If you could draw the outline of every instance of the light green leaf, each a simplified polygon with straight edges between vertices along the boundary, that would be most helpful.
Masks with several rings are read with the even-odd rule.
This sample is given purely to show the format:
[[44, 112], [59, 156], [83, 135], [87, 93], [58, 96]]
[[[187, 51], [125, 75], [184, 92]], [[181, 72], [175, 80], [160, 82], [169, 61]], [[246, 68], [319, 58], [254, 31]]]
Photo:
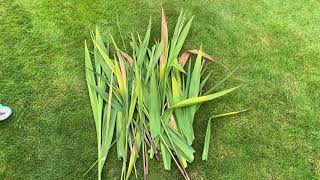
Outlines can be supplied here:
[[160, 125], [161, 127], [160, 118], [160, 113], [161, 109], [160, 104], [160, 99], [158, 89], [158, 85], [157, 80], [155, 76], [155, 73], [152, 73], [150, 81], [150, 85], [149, 102], [148, 101], [149, 107], [149, 114], [150, 130], [152, 138], [156, 138], [160, 133]]
[[210, 140], [211, 134], [211, 117], [208, 122], [206, 133], [205, 138], [204, 146], [202, 156], [202, 160], [207, 160], [208, 158], [208, 153]]
[[196, 97], [187, 99], [180, 102], [171, 107], [172, 108], [177, 108], [184, 107], [196, 104], [201, 103], [215, 99], [225, 95], [233, 91], [239, 87], [240, 86], [232, 88], [231, 88], [220, 92], [205, 96]]

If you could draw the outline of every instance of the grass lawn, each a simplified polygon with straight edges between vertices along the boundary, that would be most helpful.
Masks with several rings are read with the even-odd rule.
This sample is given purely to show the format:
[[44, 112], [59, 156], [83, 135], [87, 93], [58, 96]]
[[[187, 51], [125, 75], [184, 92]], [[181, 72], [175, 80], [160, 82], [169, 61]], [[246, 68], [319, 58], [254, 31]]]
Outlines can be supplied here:
[[[96, 167], [83, 178], [83, 175], [96, 159], [96, 134], [84, 74], [84, 39], [89, 39], [89, 33], [97, 24], [105, 34], [109, 28], [120, 44], [120, 39], [117, 33], [116, 13], [120, 14], [119, 19], [124, 34], [137, 31], [143, 33], [147, 26], [149, 15], [153, 18], [152, 40], [160, 35], [160, 4], [164, 6], [169, 23], [169, 30], [171, 34], [181, 8], [186, 8], [194, 14], [195, 18], [185, 49], [198, 48], [202, 42], [205, 52], [218, 56], [224, 64], [231, 68], [241, 66], [234, 76], [222, 88], [243, 84], [239, 90], [223, 98], [203, 105], [195, 120], [195, 147], [196, 151], [195, 161], [188, 167], [189, 175], [193, 179], [320, 179], [320, 12], [320, 2], [313, 0], [296, 1], [286, 0], [203, 0], [199, 1], [185, 0], [156, 1], [110, 0], [0, 0], [0, 102], [13, 107], [14, 115], [10, 120], [0, 123], [0, 179], [96, 179]], [[218, 113], [241, 109], [252, 106], [250, 111], [241, 115], [214, 120], [208, 162], [201, 162], [201, 155], [207, 121], [210, 116]], [[165, 171], [161, 163], [151, 161], [150, 179], [181, 179], [178, 169], [173, 166], [172, 171]], [[108, 157], [105, 177], [115, 179], [119, 177], [122, 161], [117, 160], [114, 149]], [[214, 76], [209, 81], [207, 89], [224, 76], [225, 70], [217, 64], [210, 64], [208, 69], [213, 70]], [[141, 163], [138, 167], [139, 179], [143, 176]]]

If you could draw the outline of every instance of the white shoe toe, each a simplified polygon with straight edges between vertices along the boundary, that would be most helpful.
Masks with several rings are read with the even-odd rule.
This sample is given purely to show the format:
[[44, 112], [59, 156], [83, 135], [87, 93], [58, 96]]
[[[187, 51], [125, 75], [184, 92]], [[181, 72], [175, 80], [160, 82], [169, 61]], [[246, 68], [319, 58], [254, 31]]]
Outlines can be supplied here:
[[10, 108], [5, 106], [2, 106], [0, 109], [0, 121], [6, 120], [11, 114], [12, 112]]

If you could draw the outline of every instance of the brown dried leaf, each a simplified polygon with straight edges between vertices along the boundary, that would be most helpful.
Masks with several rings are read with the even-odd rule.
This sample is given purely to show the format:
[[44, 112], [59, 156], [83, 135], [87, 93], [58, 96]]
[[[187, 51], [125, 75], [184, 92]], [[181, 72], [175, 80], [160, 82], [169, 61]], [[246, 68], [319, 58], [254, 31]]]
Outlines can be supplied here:
[[166, 62], [165, 61], [165, 52], [167, 47], [166, 46], [168, 38], [168, 34], [167, 23], [163, 8], [161, 6], [162, 12], [162, 20], [161, 37], [161, 43], [163, 44], [163, 48], [164, 47], [160, 57], [160, 68], [161, 70], [163, 66], [164, 66]]
[[170, 120], [170, 127], [175, 130], [178, 131], [175, 119], [173, 115], [171, 115]]
[[[217, 63], [224, 67], [226, 69], [228, 69], [225, 65], [220, 62], [217, 57], [213, 57], [212, 55], [209, 55], [203, 52], [202, 51], [202, 55], [204, 58]], [[193, 50], [188, 50], [187, 52], [198, 55], [199, 51], [200, 50], [195, 49]]]
[[[212, 56], [207, 54], [203, 52], [202, 51], [202, 56], [207, 59], [213, 61], [218, 61], [217, 58], [213, 57]], [[188, 52], [198, 55], [199, 51], [200, 50], [194, 49], [196, 50], [188, 50]]]
[[183, 52], [180, 57], [179, 60], [179, 64], [183, 67], [184, 67], [186, 63], [190, 56], [190, 53], [186, 52]]
[[120, 51], [120, 53], [128, 62], [131, 67], [133, 64], [133, 59], [130, 57], [131, 56], [126, 53], [122, 51]]

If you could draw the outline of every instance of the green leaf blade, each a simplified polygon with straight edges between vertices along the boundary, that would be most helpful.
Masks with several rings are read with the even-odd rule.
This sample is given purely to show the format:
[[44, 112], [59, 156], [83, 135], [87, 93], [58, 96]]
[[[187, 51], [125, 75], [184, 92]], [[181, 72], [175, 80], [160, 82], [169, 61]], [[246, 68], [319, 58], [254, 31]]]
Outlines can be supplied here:
[[208, 157], [208, 153], [210, 141], [211, 133], [211, 117], [208, 122], [206, 133], [205, 138], [203, 151], [202, 156], [202, 160], [206, 160], [207, 162]]

